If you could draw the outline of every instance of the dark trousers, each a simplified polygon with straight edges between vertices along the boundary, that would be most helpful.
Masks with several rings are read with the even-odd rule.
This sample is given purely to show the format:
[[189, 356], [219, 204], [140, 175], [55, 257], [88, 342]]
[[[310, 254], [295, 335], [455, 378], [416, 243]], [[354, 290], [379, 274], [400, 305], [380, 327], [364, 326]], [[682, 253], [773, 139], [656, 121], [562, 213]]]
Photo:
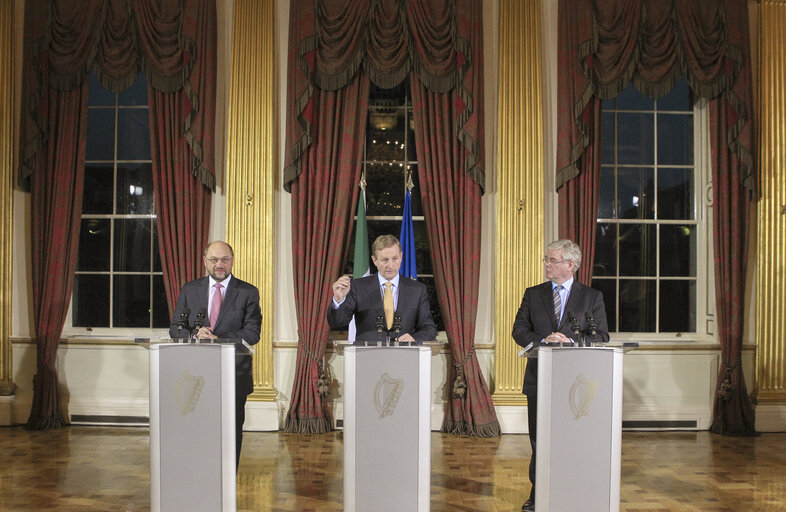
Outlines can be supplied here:
[[532, 484], [530, 497], [534, 499], [535, 493], [536, 459], [537, 416], [537, 393], [527, 394], [528, 406], [528, 425], [531, 448], [532, 453], [529, 466], [529, 478]]
[[244, 392], [236, 393], [235, 423], [236, 431], [236, 471], [239, 465], [239, 461], [242, 443], [243, 426], [245, 417], [245, 407], [247, 396]]

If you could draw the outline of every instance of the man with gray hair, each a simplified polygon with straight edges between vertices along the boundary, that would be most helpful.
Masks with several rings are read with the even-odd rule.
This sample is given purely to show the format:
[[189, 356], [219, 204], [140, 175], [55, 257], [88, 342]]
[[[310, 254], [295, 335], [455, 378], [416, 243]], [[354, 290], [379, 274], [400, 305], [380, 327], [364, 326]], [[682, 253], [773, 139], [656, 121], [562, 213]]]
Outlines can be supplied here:
[[[607, 342], [609, 338], [605, 308], [601, 292], [584, 285], [575, 280], [575, 274], [581, 263], [581, 251], [577, 244], [569, 240], [558, 240], [548, 245], [544, 259], [546, 282], [526, 289], [514, 323], [512, 335], [517, 344], [523, 347], [533, 344], [579, 343], [575, 332], [577, 328], [587, 342]], [[537, 358], [527, 360], [523, 389], [528, 401], [528, 424], [532, 454], [529, 467], [529, 477], [532, 484], [529, 499], [522, 505], [522, 511], [535, 511], [535, 466], [537, 414]], [[593, 324], [593, 329], [588, 328]]]

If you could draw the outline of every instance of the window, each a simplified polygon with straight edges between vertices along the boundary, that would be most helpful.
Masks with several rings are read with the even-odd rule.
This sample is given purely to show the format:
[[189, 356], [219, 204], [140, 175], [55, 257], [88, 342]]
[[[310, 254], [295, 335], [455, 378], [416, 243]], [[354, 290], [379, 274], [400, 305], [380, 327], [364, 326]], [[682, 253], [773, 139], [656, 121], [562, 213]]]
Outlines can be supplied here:
[[699, 263], [703, 257], [706, 238], [700, 199], [703, 153], [695, 150], [706, 146], [697, 140], [695, 126], [699, 124], [688, 84], [683, 77], [669, 94], [656, 101], [647, 98], [630, 85], [614, 99], [604, 101], [602, 117], [602, 160], [595, 257], [592, 286], [604, 293], [610, 332], [638, 333], [697, 333], [700, 329], [696, 322], [704, 310], [698, 298], [707, 292], [698, 288], [705, 271]]
[[166, 327], [170, 324], [158, 251], [148, 119], [147, 84], [143, 75], [128, 89], [118, 94], [103, 88], [95, 75], [91, 73], [89, 90], [84, 193], [78, 259], [72, 298], [72, 326], [86, 329], [123, 327], [134, 328]]
[[[415, 150], [414, 127], [409, 79], [392, 89], [381, 89], [371, 84], [365, 152], [363, 163], [363, 170], [367, 184], [366, 189], [366, 207], [369, 238], [369, 245], [378, 235], [389, 234], [399, 237], [402, 222], [406, 181], [410, 172], [414, 186], [411, 196], [418, 280], [427, 286], [433, 318], [439, 331], [444, 330], [444, 325], [439, 308], [429, 246], [418, 184], [418, 165]], [[353, 254], [351, 250], [345, 271], [351, 274], [353, 266]], [[354, 248], [354, 231], [349, 245]], [[371, 268], [372, 274], [377, 269]]]

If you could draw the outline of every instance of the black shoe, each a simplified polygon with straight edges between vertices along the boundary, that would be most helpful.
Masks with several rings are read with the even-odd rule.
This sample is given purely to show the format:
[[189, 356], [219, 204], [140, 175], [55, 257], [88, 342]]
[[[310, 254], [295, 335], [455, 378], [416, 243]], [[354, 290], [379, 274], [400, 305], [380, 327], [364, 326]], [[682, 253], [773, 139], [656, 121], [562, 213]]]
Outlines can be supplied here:
[[534, 498], [529, 498], [522, 506], [521, 510], [523, 511], [521, 512], [534, 512], [535, 508], [535, 502]]

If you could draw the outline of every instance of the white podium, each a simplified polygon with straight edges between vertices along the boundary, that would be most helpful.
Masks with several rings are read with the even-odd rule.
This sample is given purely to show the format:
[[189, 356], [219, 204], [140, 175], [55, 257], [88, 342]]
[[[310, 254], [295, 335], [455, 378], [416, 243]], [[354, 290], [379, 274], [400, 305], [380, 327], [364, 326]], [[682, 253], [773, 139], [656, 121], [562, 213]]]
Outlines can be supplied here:
[[162, 343], [150, 345], [150, 445], [151, 511], [236, 511], [235, 420], [235, 348], [233, 344], [194, 343]]
[[383, 512], [428, 511], [430, 506], [430, 426], [431, 348], [417, 345], [386, 346], [347, 346], [344, 350], [344, 511]]
[[594, 512], [619, 510], [620, 495], [623, 355], [623, 348], [591, 347], [564, 347], [554, 348], [541, 346], [538, 351], [538, 390], [535, 512], [556, 512], [571, 511]]

